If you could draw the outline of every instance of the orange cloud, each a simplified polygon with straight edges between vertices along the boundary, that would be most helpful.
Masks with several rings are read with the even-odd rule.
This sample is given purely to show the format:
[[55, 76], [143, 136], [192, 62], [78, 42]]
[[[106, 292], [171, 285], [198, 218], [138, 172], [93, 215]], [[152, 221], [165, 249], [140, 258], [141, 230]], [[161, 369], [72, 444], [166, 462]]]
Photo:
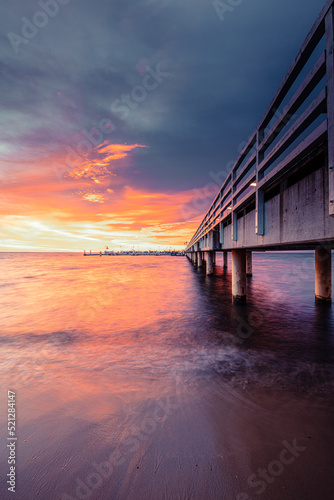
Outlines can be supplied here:
[[136, 144], [132, 145], [120, 144], [109, 144], [106, 140], [102, 145], [98, 146], [97, 147], [99, 153], [107, 153], [111, 155], [115, 155], [113, 154], [128, 152], [138, 147], [148, 147], [142, 145]]
[[78, 157], [78, 158], [73, 167], [68, 173], [69, 176], [75, 178], [79, 178], [83, 177], [90, 178], [94, 181], [102, 182], [96, 178], [101, 178], [115, 174], [110, 171], [110, 163], [124, 158], [128, 156], [129, 152], [137, 148], [146, 146], [138, 144], [132, 144], [128, 145], [124, 144], [109, 144], [106, 140], [102, 145], [96, 146], [90, 154], [83, 158]]
[[103, 195], [94, 193], [88, 193], [84, 195], [81, 197], [85, 200], [97, 203], [104, 203], [105, 199], [104, 199]]
[[[114, 177], [107, 168], [109, 183], [106, 182], [99, 169], [107, 167], [104, 163], [111, 153], [128, 155], [141, 145], [105, 144], [99, 147], [101, 158], [81, 159], [80, 165], [73, 165], [70, 171], [74, 175], [59, 176], [54, 164], [60, 165], [65, 155], [32, 159], [11, 165], [5, 173], [6, 182], [0, 183], [1, 209], [0, 234], [2, 250], [66, 250], [81, 251], [85, 249], [101, 250], [104, 246], [130, 248], [137, 246], [143, 249], [172, 246], [176, 248], [183, 248], [185, 241], [189, 241], [198, 224], [202, 214], [195, 212], [189, 216], [184, 210], [184, 206], [191, 204], [194, 195], [193, 191], [167, 192], [152, 192], [136, 189], [130, 185], [126, 172], [122, 169], [122, 174]], [[76, 168], [82, 168], [81, 176]], [[122, 160], [114, 160], [115, 165]]]

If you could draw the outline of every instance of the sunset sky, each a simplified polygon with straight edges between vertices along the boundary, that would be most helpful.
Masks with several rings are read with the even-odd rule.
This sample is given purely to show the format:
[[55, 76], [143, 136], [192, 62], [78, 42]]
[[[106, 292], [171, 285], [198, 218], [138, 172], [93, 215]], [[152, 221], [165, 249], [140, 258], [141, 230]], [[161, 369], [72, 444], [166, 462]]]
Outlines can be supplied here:
[[0, 8], [0, 161], [1, 219], [0, 223], [1, 251], [72, 251], [139, 248], [145, 249], [183, 248], [196, 229], [234, 160], [261, 118], [280, 82], [325, 2], [317, 0], [253, 0], [217, 2], [209, 0], [32, 0], [2, 0]]

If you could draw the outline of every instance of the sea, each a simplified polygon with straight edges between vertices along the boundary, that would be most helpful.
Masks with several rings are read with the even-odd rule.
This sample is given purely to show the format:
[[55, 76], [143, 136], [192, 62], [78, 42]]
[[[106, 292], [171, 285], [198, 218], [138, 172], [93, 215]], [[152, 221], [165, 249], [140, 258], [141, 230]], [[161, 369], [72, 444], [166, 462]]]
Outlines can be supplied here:
[[[253, 252], [253, 276], [247, 278], [247, 304], [233, 305], [231, 293], [231, 259], [224, 269], [222, 256], [218, 255], [214, 275], [206, 276], [204, 269], [196, 269], [185, 256], [85, 256], [81, 253], [1, 253], [0, 370], [2, 382], [0, 436], [0, 486], [2, 499], [99, 499], [134, 500], [191, 499], [197, 500], [236, 499], [333, 499], [334, 483], [330, 465], [333, 458], [334, 402], [334, 306], [315, 303], [314, 294], [314, 254], [310, 252]], [[286, 446], [295, 447], [294, 463], [279, 458]], [[14, 444], [15, 475], [10, 468], [8, 443]], [[8, 418], [8, 394], [15, 406]], [[15, 433], [9, 435], [12, 424], [15, 415]], [[15, 483], [15, 494], [10, 489], [10, 479]], [[269, 471], [266, 476], [258, 472], [264, 468]]]

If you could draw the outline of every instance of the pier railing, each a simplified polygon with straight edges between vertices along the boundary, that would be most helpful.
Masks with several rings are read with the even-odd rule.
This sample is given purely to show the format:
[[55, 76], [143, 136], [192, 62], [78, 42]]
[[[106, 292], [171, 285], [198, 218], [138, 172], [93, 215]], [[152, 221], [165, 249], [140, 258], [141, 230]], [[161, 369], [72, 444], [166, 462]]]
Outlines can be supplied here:
[[334, 216], [334, 1], [329, 0], [322, 10], [280, 85], [263, 117], [236, 161], [196, 232], [187, 246], [186, 251], [196, 248], [205, 248], [218, 249], [223, 241], [219, 241], [219, 235], [223, 235], [225, 226], [231, 225], [231, 239], [237, 241], [237, 218], [243, 211], [255, 209], [255, 231], [257, 235], [264, 235], [264, 207], [266, 191], [292, 168], [303, 168], [301, 160], [325, 143], [328, 150], [329, 204], [329, 214]]

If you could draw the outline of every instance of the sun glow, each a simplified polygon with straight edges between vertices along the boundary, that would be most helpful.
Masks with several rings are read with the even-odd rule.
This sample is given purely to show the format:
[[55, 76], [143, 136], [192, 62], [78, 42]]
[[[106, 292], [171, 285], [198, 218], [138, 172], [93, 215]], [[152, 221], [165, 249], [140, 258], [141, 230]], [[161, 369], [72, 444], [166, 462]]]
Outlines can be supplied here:
[[[134, 159], [130, 157], [138, 148], [147, 147], [139, 144], [109, 144], [105, 143], [93, 150], [89, 156], [79, 158], [76, 162], [64, 167], [65, 154], [45, 158], [41, 157], [34, 161], [21, 161], [14, 165], [9, 165], [5, 183], [0, 184], [2, 217], [0, 226], [1, 248], [4, 251], [18, 250], [33, 251], [81, 251], [89, 247], [93, 250], [101, 250], [106, 246], [127, 249], [137, 247], [143, 250], [173, 247], [182, 249], [185, 241], [189, 239], [202, 215], [195, 210], [185, 210], [185, 205], [190, 203], [195, 196], [192, 191], [167, 193], [148, 191], [131, 187], [133, 175], [131, 168]], [[56, 160], [58, 167], [53, 167]]]

